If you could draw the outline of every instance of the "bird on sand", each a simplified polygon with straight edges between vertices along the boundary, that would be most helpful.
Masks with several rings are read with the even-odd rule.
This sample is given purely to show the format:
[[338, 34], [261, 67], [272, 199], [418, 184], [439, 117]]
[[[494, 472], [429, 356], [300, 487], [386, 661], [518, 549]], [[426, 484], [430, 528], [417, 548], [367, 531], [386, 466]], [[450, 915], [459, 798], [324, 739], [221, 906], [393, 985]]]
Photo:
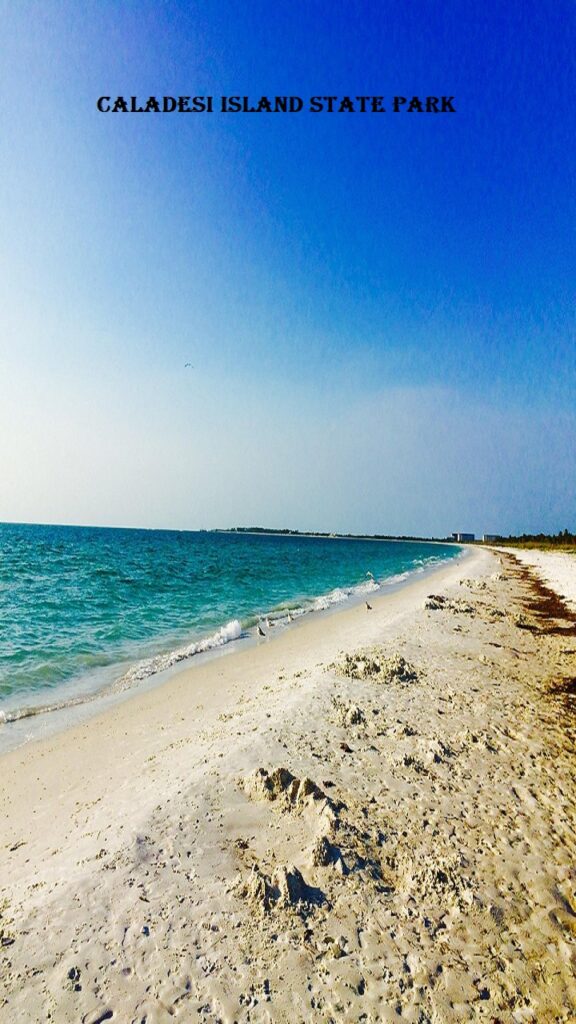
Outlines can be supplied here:
[[368, 611], [372, 610], [372, 607], [366, 600], [365, 605], [366, 603], [366, 608]]
[[266, 635], [265, 633], [259, 624], [258, 624], [257, 628], [258, 634], [261, 637], [265, 637]]

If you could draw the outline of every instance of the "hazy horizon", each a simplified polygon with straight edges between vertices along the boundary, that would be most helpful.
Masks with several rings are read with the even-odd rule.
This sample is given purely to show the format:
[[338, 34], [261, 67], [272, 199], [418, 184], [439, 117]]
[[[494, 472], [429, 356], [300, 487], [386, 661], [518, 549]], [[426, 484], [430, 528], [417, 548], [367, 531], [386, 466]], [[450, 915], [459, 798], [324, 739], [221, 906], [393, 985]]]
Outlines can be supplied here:
[[[198, 527], [194, 529], [157, 526], [135, 526], [127, 523], [107, 524], [68, 522], [41, 522], [10, 520], [2, 520], [0, 526], [22, 526], [71, 529], [104, 530], [180, 533], [249, 533], [253, 530], [263, 534], [309, 537], [317, 536], [322, 538], [397, 541], [411, 540], [434, 543], [452, 542], [452, 538], [458, 533], [465, 534], [474, 532], [465, 529], [447, 530], [443, 535], [390, 534], [337, 532], [328, 528], [296, 528], [287, 524], [279, 525], [261, 523], [231, 524], [224, 526], [212, 526]], [[558, 536], [566, 531], [566, 528], [543, 536]], [[515, 535], [492, 534], [504, 540]], [[474, 534], [474, 540], [482, 541], [482, 534]]]

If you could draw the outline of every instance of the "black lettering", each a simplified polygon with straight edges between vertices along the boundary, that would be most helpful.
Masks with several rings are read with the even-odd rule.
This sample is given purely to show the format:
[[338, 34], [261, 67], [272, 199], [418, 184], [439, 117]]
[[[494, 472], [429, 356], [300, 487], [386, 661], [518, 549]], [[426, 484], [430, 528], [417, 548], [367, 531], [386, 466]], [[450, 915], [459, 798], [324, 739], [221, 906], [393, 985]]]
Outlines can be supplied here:
[[344, 97], [340, 104], [338, 112], [354, 112], [354, 106], [352, 100], [348, 97]]
[[443, 95], [442, 100], [441, 112], [456, 112], [453, 104], [454, 96], [447, 97]]
[[97, 103], [97, 107], [100, 112], [110, 112], [110, 97], [104, 96], [98, 99]]
[[438, 105], [439, 101], [437, 97], [427, 97], [426, 102], [426, 112], [438, 112]]
[[149, 97], [145, 107], [145, 112], [160, 112], [160, 106], [156, 98], [157, 97]]
[[312, 112], [321, 112], [323, 109], [323, 102], [321, 97], [312, 97], [310, 101], [310, 105], [309, 110]]
[[177, 101], [174, 97], [168, 96], [163, 96], [163, 104], [162, 106], [163, 112], [172, 112], [176, 109], [177, 105]]
[[112, 108], [112, 112], [128, 112], [128, 106], [126, 102], [122, 96], [116, 98]]
[[383, 105], [383, 96], [373, 96], [371, 104], [372, 112], [385, 112], [385, 108]]
[[399, 96], [395, 96], [393, 102], [393, 108], [394, 112], [399, 112], [402, 106], [406, 104], [407, 101], [405, 97]]
[[423, 112], [424, 109], [422, 104], [418, 97], [413, 97], [408, 107], [408, 112]]

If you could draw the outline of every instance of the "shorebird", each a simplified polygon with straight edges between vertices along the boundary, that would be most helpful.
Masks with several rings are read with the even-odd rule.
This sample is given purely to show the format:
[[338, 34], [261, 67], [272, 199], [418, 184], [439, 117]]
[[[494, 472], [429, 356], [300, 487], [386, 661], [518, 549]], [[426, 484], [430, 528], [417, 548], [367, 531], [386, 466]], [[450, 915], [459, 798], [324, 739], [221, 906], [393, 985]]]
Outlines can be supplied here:
[[258, 624], [257, 628], [258, 634], [261, 637], [265, 637], [266, 635], [265, 633], [259, 624]]
[[366, 603], [366, 608], [368, 611], [372, 610], [372, 607], [366, 600], [365, 605]]
[[195, 368], [192, 366], [194, 365], [189, 362], [185, 363], [185, 368]]

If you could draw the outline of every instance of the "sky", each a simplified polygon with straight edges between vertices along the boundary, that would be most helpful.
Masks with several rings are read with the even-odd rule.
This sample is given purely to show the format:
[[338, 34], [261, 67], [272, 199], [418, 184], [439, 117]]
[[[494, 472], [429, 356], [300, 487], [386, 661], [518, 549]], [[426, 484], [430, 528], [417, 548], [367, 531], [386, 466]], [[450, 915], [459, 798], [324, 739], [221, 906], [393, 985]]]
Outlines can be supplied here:
[[[321, 0], [110, 1], [0, 0], [0, 520], [192, 529], [252, 525], [346, 532], [445, 536], [453, 531], [506, 533], [576, 530], [575, 158], [576, 12], [575, 0], [412, 0]], [[95, 103], [102, 96], [174, 96], [272, 96], [384, 95], [387, 113], [100, 114]], [[393, 96], [454, 95], [455, 114], [392, 113], [388, 107]]]

